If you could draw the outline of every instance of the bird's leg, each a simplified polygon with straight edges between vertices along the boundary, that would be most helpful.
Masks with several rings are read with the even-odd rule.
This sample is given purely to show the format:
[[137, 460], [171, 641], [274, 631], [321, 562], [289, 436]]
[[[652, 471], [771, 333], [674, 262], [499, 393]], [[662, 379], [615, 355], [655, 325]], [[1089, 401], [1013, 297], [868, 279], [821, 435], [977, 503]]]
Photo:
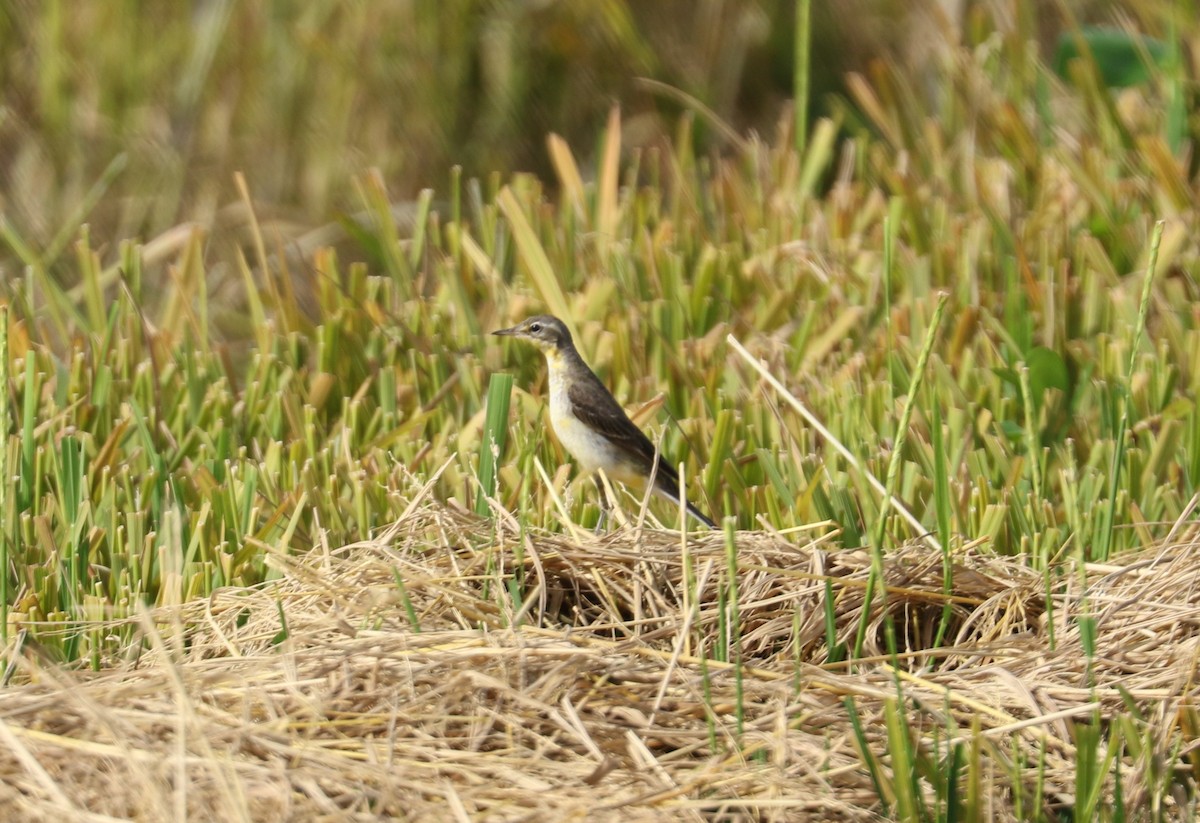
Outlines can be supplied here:
[[598, 490], [601, 509], [601, 513], [594, 530], [598, 534], [604, 531], [612, 508], [612, 503], [607, 494], [604, 482], [598, 473], [593, 475], [593, 478]]

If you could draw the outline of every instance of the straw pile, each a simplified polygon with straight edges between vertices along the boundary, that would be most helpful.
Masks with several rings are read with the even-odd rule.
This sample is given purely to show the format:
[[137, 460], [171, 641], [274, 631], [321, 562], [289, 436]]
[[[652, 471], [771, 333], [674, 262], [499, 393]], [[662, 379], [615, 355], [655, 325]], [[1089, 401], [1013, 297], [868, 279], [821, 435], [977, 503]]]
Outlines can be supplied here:
[[[955, 555], [952, 630], [936, 653], [928, 652], [942, 612], [942, 557], [925, 546], [911, 545], [887, 557], [887, 608], [904, 651], [895, 659], [885, 656], [882, 612], [872, 620], [868, 650], [881, 656], [852, 670], [824, 664], [826, 578], [832, 582], [840, 640], [852, 642], [870, 564], [864, 552], [822, 548], [820, 541], [760, 532], [738, 534], [737, 626], [741, 637], [741, 669], [712, 659], [731, 630], [724, 537], [716, 532], [687, 542], [695, 583], [688, 593], [679, 534], [629, 528], [603, 536], [522, 535], [510, 521], [488, 522], [426, 501], [376, 540], [302, 557], [275, 557], [284, 576], [267, 588], [219, 591], [210, 600], [142, 617], [145, 653], [92, 674], [50, 666], [26, 643], [0, 705], [0, 801], [9, 819], [436, 820], [873, 820], [880, 802], [852, 730], [847, 704], [852, 702], [881, 771], [891, 773], [883, 715], [900, 688], [905, 714], [922, 747], [983, 734], [982, 759], [1044, 760], [1046, 807], [1071, 802], [1076, 754], [1066, 721], [1127, 710], [1130, 699], [1148, 720], [1148, 741], [1164, 738], [1194, 691], [1200, 597], [1193, 539], [1177, 540], [1119, 563], [1066, 576], [1047, 603], [1045, 580], [1022, 565], [965, 550]], [[1089, 676], [1075, 618], [1084, 585], [1097, 621], [1096, 656]], [[988, 783], [996, 820], [1012, 819], [1004, 768]], [[1127, 762], [1124, 797], [1137, 799], [1150, 763]], [[529, 598], [516, 603], [506, 582], [521, 576]], [[1146, 759], [1164, 754], [1148, 744]]]

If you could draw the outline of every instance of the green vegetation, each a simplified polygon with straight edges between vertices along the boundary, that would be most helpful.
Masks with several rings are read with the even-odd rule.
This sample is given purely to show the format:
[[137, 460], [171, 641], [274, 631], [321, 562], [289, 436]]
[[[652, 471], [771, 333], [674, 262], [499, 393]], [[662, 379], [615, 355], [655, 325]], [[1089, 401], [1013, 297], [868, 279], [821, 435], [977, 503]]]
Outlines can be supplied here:
[[[643, 644], [642, 658], [693, 672], [703, 698], [695, 738], [668, 751], [759, 765], [779, 756], [768, 735], [821, 727], [814, 706], [774, 721], [762, 710], [776, 681], [829, 694], [876, 812], [914, 820], [1013, 819], [1185, 819], [1196, 810], [1200, 765], [1192, 678], [1121, 682], [1195, 654], [1186, 637], [1173, 635], [1116, 664], [1113, 638], [1141, 643], [1112, 580], [1188, 544], [1200, 473], [1200, 324], [1190, 68], [1157, 39], [1153, 58], [1110, 32], [1105, 60], [1142, 60], [1129, 88], [1108, 88], [1081, 35], [1061, 79], [1036, 55], [1027, 18], [1003, 32], [975, 14], [964, 45], [948, 50], [932, 84], [881, 61], [819, 120], [785, 111], [771, 140], [736, 135], [721, 152], [705, 150], [697, 132], [731, 132], [700, 107], [683, 113], [669, 142], [632, 151], [616, 108], [588, 148], [551, 136], [546, 179], [523, 173], [476, 178], [446, 164], [409, 203], [389, 191], [392, 171], [419, 164], [369, 140], [358, 147], [375, 171], [352, 165], [339, 147], [373, 123], [349, 121], [351, 72], [374, 21], [316, 4], [303, 20], [324, 70], [270, 45], [273, 75], [224, 41], [238, 36], [228, 4], [212, 3], [190, 33], [167, 29], [162, 38], [194, 44], [174, 92], [197, 111], [214, 75], [276, 85], [279, 110], [226, 113], [262, 119], [283, 156], [245, 168], [224, 198], [197, 155], [181, 154], [187, 170], [123, 179], [129, 154], [30, 156], [24, 169], [50, 185], [36, 221], [5, 215], [39, 193], [22, 189], [0, 200], [0, 356], [0, 475], [0, 604], [6, 665], [35, 645], [42, 660], [107, 671], [157, 643], [146, 624], [208, 631], [195, 603], [280, 580], [270, 646], [282, 649], [308, 638], [295, 587], [340, 548], [368, 542], [393, 565], [371, 583], [395, 594], [390, 618], [366, 607], [358, 631], [578, 631], [591, 653], [632, 654], [613, 639]], [[576, 484], [545, 423], [545, 369], [536, 350], [500, 344], [486, 333], [540, 309], [565, 317], [587, 361], [684, 466], [693, 492], [726, 526], [719, 535], [671, 538], [669, 561], [639, 553], [680, 515], [656, 502], [609, 543], [588, 533], [600, 512], [590, 484]], [[1036, 635], [1025, 655], [1077, 654], [1078, 677], [1041, 703], [1031, 682], [1029, 723], [1011, 706], [984, 712], [964, 684], [992, 667], [1024, 672], [1003, 644]], [[157, 52], [149, 48], [94, 88], [70, 88], [68, 65], [39, 63], [40, 115], [50, 125], [77, 116], [70, 100], [87, 92], [139, 111]], [[1173, 582], [1131, 601], [1157, 615], [1178, 596], [1177, 625], [1195, 618], [1195, 580], [1184, 561], [1170, 560]], [[293, 197], [324, 213], [342, 196], [341, 218], [288, 224], [273, 204]], [[979, 580], [998, 567], [1033, 581], [1011, 605]], [[338, 131], [287, 136], [318, 99]], [[579, 571], [593, 556], [617, 557], [611, 579]], [[612, 37], [631, 35], [619, 2], [604, 20]], [[65, 38], [73, 31], [47, 11], [44, 36]], [[801, 614], [801, 575], [823, 605]], [[198, 147], [222, 124], [191, 122]], [[133, 151], [134, 134], [114, 133], [101, 142]], [[466, 76], [465, 63], [433, 60], [440, 70]], [[132, 7], [114, 25], [142, 26]], [[241, 628], [228, 612], [224, 640]]]

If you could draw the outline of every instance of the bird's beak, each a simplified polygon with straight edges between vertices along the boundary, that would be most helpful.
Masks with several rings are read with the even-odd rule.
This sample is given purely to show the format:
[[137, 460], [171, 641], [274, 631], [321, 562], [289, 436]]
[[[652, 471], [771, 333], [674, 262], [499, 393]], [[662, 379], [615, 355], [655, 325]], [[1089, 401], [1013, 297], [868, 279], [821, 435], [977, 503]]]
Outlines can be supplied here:
[[513, 327], [509, 328], [503, 329], [492, 332], [493, 335], [500, 336], [512, 336], [518, 334], [518, 327]]

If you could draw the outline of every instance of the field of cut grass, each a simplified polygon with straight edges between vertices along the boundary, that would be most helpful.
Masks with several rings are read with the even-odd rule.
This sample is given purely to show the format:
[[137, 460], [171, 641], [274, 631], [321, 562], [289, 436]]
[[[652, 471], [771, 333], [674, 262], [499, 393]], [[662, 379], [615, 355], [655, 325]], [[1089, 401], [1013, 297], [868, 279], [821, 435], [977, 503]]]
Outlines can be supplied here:
[[[99, 168], [78, 209], [46, 207], [49, 232], [14, 217], [28, 190], [0, 203], [0, 488], [0, 798], [16, 819], [189, 819], [1194, 820], [1199, 802], [1197, 480], [1200, 476], [1200, 296], [1191, 53], [1200, 31], [1167, 6], [1101, 38], [1077, 29], [1074, 59], [1057, 75], [1033, 47], [1028, 14], [1003, 27], [980, 15], [922, 76], [881, 60], [814, 121], [784, 110], [772, 135], [740, 134], [695, 105], [661, 145], [629, 149], [630, 120], [614, 106], [588, 147], [549, 135], [545, 177], [433, 170], [415, 198], [393, 193], [387, 157], [352, 171], [328, 160], [327, 134], [308, 132], [287, 167], [324, 192], [343, 186], [349, 206], [321, 220], [295, 216], [257, 190], [279, 167], [247, 167], [224, 188], [188, 164], [164, 195], [187, 218], [159, 226], [134, 188], [108, 193], [124, 162]], [[548, 432], [546, 370], [538, 352], [487, 334], [538, 311], [565, 318], [586, 360], [685, 472], [691, 495], [721, 528], [680, 533], [677, 510], [624, 495], [612, 530], [596, 534], [597, 496]], [[1123, 44], [1145, 77], [1118, 88], [1103, 43]], [[330, 43], [359, 44], [365, 21], [330, 30]], [[59, 100], [63, 77], [46, 66], [45, 100]], [[721, 151], [701, 149], [700, 131], [726, 135]], [[1164, 38], [1147, 44], [1129, 33], [1138, 24]]]

